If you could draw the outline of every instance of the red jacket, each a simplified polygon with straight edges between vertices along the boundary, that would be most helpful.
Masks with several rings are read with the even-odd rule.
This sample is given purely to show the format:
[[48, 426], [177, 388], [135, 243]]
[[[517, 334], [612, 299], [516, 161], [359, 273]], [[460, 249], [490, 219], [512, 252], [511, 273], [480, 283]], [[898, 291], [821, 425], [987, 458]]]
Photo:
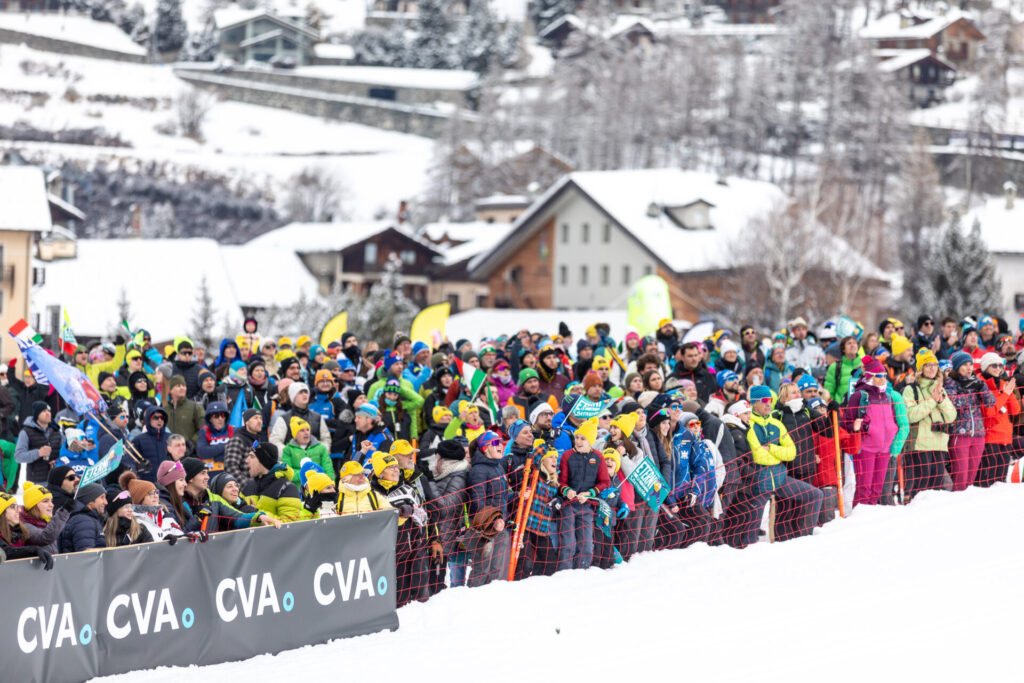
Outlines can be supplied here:
[[634, 511], [636, 502], [635, 488], [626, 478], [620, 468], [616, 476], [617, 481], [616, 486], [618, 486], [620, 491], [621, 501], [626, 504], [631, 513]]
[[983, 407], [984, 425], [986, 431], [985, 443], [1005, 445], [1011, 444], [1013, 437], [1013, 426], [1011, 417], [1021, 414], [1021, 407], [1015, 391], [1013, 394], [1007, 394], [1001, 391], [1007, 380], [999, 380], [989, 377], [983, 377], [982, 379], [996, 397], [996, 404], [992, 407]]
[[[838, 487], [838, 479], [836, 465], [835, 438], [824, 433], [814, 434], [815, 453], [820, 460], [813, 478], [812, 484], [816, 487], [820, 488], [828, 486]], [[854, 454], [859, 453], [861, 446], [861, 432], [850, 433], [840, 426], [840, 447], [843, 452]]]

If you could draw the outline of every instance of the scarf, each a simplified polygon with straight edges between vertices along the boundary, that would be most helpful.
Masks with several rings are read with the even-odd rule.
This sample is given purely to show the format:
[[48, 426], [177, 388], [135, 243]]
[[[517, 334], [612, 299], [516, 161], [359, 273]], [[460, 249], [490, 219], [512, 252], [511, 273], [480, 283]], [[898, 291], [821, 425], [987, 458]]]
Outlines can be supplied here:
[[465, 460], [450, 460], [443, 458], [437, 458], [436, 466], [433, 468], [435, 480], [441, 480], [456, 472], [465, 471], [469, 469], [469, 463]]

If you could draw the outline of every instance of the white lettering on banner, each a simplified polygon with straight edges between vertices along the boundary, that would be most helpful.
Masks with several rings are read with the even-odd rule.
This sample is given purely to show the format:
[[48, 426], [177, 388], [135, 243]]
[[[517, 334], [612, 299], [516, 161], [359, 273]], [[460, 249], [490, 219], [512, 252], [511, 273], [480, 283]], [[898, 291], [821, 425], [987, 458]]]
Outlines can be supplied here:
[[[328, 575], [335, 574], [342, 601], [357, 600], [364, 593], [371, 598], [375, 596], [373, 580], [368, 561], [366, 557], [358, 559], [358, 571], [356, 567], [357, 559], [349, 559], [347, 573], [343, 568], [341, 561], [333, 563], [324, 563], [318, 566], [314, 573], [313, 581], [314, 585], [314, 594], [319, 604], [326, 606], [332, 604], [337, 596], [333, 587], [326, 592], [322, 591], [323, 579]], [[355, 579], [355, 592], [353, 596], [353, 579]]]
[[[216, 608], [221, 619], [225, 622], [230, 622], [237, 618], [240, 606], [244, 618], [253, 617], [254, 605], [256, 609], [256, 616], [261, 616], [268, 607], [275, 613], [279, 613], [280, 607], [272, 575], [268, 572], [261, 575], [252, 574], [249, 578], [248, 583], [241, 577], [223, 579], [217, 586], [215, 598]], [[229, 592], [237, 594], [238, 601], [237, 605], [228, 606], [226, 595]], [[259, 602], [256, 601], [258, 579], [259, 583]]]
[[[166, 624], [173, 630], [178, 630], [179, 626], [169, 588], [162, 588], [157, 598], [157, 590], [149, 590], [142, 601], [139, 593], [117, 594], [108, 605], [106, 620], [107, 630], [114, 639], [123, 639], [133, 632], [133, 622], [139, 635], [147, 635], [150, 631], [151, 622], [153, 627], [153, 633], [159, 633]], [[131, 607], [127, 620], [122, 623], [118, 622], [117, 611]], [[156, 619], [153, 621], [154, 602], [156, 602]]]
[[[45, 606], [25, 608], [19, 616], [17, 636], [19, 647], [24, 653], [32, 653], [41, 643], [42, 649], [49, 649], [52, 643], [55, 648], [59, 648], [68, 640], [73, 647], [78, 644], [75, 626], [70, 601], [62, 604], [53, 604], [49, 606], [49, 612]], [[37, 629], [29, 627], [29, 622], [36, 622]], [[57, 635], [55, 644], [53, 640], [55, 630]], [[58, 629], [58, 618], [60, 623]]]

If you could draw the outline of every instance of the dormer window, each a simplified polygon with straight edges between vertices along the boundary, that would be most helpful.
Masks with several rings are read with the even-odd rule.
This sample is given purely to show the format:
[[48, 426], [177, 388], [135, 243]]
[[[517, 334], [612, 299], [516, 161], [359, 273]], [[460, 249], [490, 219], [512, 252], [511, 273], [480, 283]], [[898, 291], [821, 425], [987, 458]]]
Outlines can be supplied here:
[[713, 229], [710, 219], [710, 209], [715, 206], [702, 198], [686, 204], [674, 206], [665, 206], [663, 209], [665, 213], [675, 224], [684, 229], [691, 230], [706, 230]]

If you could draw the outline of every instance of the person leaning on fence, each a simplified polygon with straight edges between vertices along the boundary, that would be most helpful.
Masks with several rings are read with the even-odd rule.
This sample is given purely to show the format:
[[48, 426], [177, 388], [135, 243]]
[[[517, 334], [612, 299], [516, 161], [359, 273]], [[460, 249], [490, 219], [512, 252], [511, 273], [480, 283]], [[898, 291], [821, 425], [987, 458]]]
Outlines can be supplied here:
[[780, 540], [811, 534], [819, 516], [823, 500], [822, 492], [810, 484], [787, 477], [786, 464], [796, 458], [796, 447], [782, 422], [772, 414], [773, 395], [766, 385], [751, 388], [749, 395], [752, 411], [747, 437], [754, 465], [753, 488], [747, 500], [747, 507], [759, 510], [773, 495], [777, 501], [790, 501], [795, 508], [789, 522], [779, 525], [774, 529], [776, 538]]
[[242, 492], [248, 503], [273, 518], [286, 522], [296, 521], [306, 517], [298, 488], [292, 481], [292, 471], [287, 465], [279, 461], [277, 447], [271, 443], [260, 443], [257, 447], [249, 453], [246, 461], [251, 479]]
[[909, 502], [922, 490], [951, 488], [951, 480], [947, 471], [949, 435], [955, 425], [957, 412], [945, 389], [936, 354], [929, 348], [923, 346], [916, 356], [917, 382], [906, 386], [902, 393], [912, 428], [908, 447], [903, 454], [906, 486], [904, 502]]
[[558, 570], [582, 568], [586, 570], [592, 563], [594, 552], [594, 518], [597, 495], [610, 485], [607, 467], [600, 453], [592, 449], [597, 437], [598, 422], [596, 418], [590, 418], [577, 427], [573, 435], [573, 448], [562, 454], [559, 466], [559, 493], [563, 500], [558, 523], [557, 545], [558, 549]]
[[964, 490], [975, 481], [983, 454], [986, 431], [984, 423], [984, 413], [996, 407], [996, 399], [987, 386], [974, 373], [973, 357], [965, 351], [958, 351], [951, 355], [950, 375], [945, 382], [945, 390], [957, 411], [957, 418], [950, 442], [949, 452], [954, 492]]
[[363, 468], [357, 461], [347, 461], [339, 471], [337, 513], [340, 515], [365, 513], [383, 509], [391, 509], [392, 507], [385, 496], [380, 495], [372, 489]]
[[23, 505], [20, 511], [20, 522], [29, 528], [34, 545], [44, 546], [50, 553], [56, 553], [58, 549], [57, 541], [68, 519], [75, 502], [69, 496], [65, 496], [60, 507], [55, 506], [53, 494], [46, 488], [26, 481], [23, 490]]
[[[849, 398], [846, 409], [843, 413], [843, 426], [850, 432], [861, 431], [861, 452], [853, 457], [856, 480], [854, 504], [876, 505], [881, 497], [893, 443], [897, 436], [898, 429], [895, 405], [887, 390], [887, 373], [884, 366], [875, 358], [866, 358], [863, 363], [863, 373]], [[857, 420], [861, 421], [860, 429], [857, 428]]]
[[[632, 485], [622, 475], [621, 468], [622, 456], [617, 448], [607, 448], [601, 453], [611, 484], [597, 495], [607, 507], [607, 524], [595, 523], [598, 527], [607, 527], [610, 535], [606, 535], [603, 528], [594, 529], [595, 554], [592, 566], [608, 569], [624, 559], [622, 549], [627, 548], [631, 555], [634, 551], [636, 542], [635, 528], [623, 529], [623, 523], [629, 519], [634, 509], [635, 493]], [[594, 518], [601, 514], [600, 506]]]
[[495, 506], [484, 506], [473, 517], [469, 527], [460, 537], [461, 546], [470, 554], [471, 561], [469, 578], [467, 584], [470, 588], [485, 585], [495, 580], [507, 580], [511, 546], [511, 535], [507, 529], [502, 511]]
[[103, 517], [107, 502], [105, 490], [99, 484], [91, 483], [78, 488], [76, 501], [67, 523], [58, 540], [58, 548], [61, 553], [80, 551], [106, 547], [103, 526]]
[[415, 488], [404, 482], [398, 460], [392, 455], [378, 451], [371, 458], [373, 470], [371, 485], [377, 495], [387, 499], [391, 506], [399, 510], [399, 522], [396, 546], [396, 573], [398, 577], [397, 602], [400, 606], [412, 601], [425, 598], [428, 581], [427, 564], [427, 539], [424, 527], [428, 524], [428, 515], [424, 509]]
[[980, 486], [987, 487], [1006, 478], [1008, 466], [1013, 458], [1013, 422], [1021, 413], [1021, 406], [1016, 394], [1016, 382], [1013, 377], [1007, 378], [1004, 359], [995, 352], [985, 353], [980, 362], [980, 379], [995, 398], [995, 405], [984, 411], [985, 439], [985, 446], [974, 484]]

